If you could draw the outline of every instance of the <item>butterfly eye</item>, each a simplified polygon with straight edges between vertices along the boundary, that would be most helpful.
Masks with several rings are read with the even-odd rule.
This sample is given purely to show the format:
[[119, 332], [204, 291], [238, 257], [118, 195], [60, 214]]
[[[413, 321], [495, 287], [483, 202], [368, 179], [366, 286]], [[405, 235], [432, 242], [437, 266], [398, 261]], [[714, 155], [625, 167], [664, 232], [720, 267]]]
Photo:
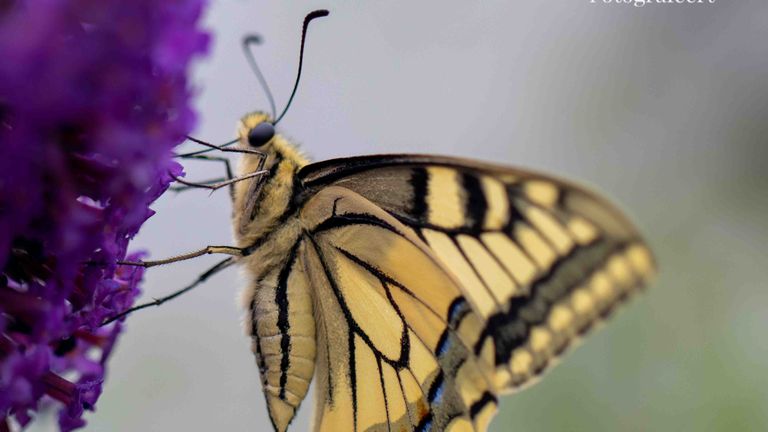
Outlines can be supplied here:
[[260, 123], [248, 132], [248, 142], [250, 146], [255, 147], [260, 147], [268, 143], [272, 138], [275, 134], [275, 129], [272, 123], [264, 122]]

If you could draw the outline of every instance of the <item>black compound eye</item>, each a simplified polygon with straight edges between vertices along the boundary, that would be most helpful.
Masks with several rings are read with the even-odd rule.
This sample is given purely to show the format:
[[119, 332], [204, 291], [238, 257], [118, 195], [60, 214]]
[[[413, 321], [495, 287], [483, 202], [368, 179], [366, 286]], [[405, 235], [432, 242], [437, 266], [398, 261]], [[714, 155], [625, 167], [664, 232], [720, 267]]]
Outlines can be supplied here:
[[264, 122], [260, 123], [248, 132], [248, 142], [250, 146], [255, 147], [260, 147], [268, 143], [272, 138], [275, 134], [275, 129], [272, 123]]

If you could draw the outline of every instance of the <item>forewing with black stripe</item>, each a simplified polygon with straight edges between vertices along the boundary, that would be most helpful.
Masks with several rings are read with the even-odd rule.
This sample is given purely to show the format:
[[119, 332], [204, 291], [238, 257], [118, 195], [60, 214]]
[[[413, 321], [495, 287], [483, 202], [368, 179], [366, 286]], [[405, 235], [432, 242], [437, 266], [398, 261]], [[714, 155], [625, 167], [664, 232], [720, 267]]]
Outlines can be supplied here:
[[[457, 159], [426, 156], [369, 156], [326, 161], [305, 166], [298, 174], [306, 194], [313, 194], [330, 187], [338, 186], [354, 192], [382, 209], [407, 232], [401, 233], [435, 258], [438, 266], [457, 282], [458, 292], [430, 292], [430, 299], [459, 297], [466, 300], [481, 323], [481, 330], [473, 335], [465, 334], [460, 342], [470, 351], [467, 358], [476, 358], [477, 368], [491, 379], [490, 387], [501, 392], [513, 390], [529, 382], [547, 368], [565, 349], [649, 281], [655, 271], [652, 255], [635, 228], [622, 213], [601, 197], [577, 185], [538, 173]], [[366, 244], [372, 252], [387, 247], [375, 241]], [[314, 252], [320, 257], [334, 251], [321, 247]], [[348, 265], [363, 272], [363, 266], [350, 261]], [[419, 275], [432, 273], [416, 268], [411, 270]], [[333, 252], [341, 260], [347, 259], [342, 252]], [[374, 260], [366, 263], [375, 267], [380, 265]], [[343, 238], [334, 243], [344, 248]], [[401, 270], [396, 273], [401, 277], [408, 272]]]

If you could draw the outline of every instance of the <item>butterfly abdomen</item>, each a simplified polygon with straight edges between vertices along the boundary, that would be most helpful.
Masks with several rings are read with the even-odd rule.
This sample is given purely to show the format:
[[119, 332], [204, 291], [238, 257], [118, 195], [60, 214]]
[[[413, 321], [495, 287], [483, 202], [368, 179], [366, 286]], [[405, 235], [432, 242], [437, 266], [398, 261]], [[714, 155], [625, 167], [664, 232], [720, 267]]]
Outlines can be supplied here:
[[252, 281], [248, 291], [251, 296], [248, 307], [249, 332], [252, 338], [252, 345], [260, 371], [263, 387], [271, 417], [277, 430], [283, 431], [294, 416], [295, 412], [307, 393], [314, 372], [315, 358], [315, 325], [312, 299], [305, 273], [298, 258], [302, 247], [300, 242], [296, 242], [287, 255], [287, 259], [259, 279]]

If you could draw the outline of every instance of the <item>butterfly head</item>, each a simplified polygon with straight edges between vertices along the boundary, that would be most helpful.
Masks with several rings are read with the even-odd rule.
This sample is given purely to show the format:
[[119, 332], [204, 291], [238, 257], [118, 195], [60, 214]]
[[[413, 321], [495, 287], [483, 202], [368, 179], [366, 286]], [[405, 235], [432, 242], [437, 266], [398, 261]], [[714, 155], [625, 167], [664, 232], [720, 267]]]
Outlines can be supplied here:
[[238, 134], [242, 148], [248, 148], [256, 151], [256, 153], [244, 155], [243, 160], [245, 170], [241, 175], [264, 169], [270, 170], [273, 166], [281, 161], [285, 160], [298, 167], [305, 165], [307, 161], [294, 144], [291, 143], [276, 131], [273, 119], [269, 114], [257, 111], [246, 115], [242, 118], [238, 127]]
[[239, 134], [241, 142], [244, 146], [259, 150], [264, 150], [268, 144], [270, 144], [275, 135], [275, 127], [269, 115], [262, 112], [254, 112], [243, 117], [239, 129]]

